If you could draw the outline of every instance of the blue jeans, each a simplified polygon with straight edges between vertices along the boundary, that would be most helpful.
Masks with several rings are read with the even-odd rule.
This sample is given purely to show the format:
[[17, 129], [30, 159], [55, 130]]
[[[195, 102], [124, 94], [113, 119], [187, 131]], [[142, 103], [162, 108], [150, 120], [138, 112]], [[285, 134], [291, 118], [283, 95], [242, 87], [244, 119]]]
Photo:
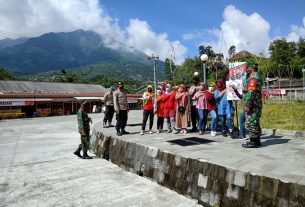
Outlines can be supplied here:
[[217, 129], [217, 115], [215, 110], [212, 110], [208, 111], [208, 114], [212, 115], [211, 116], [211, 131], [216, 131]]
[[243, 109], [241, 113], [239, 118], [240, 132], [241, 135], [244, 136], [246, 135], [245, 124], [246, 119], [246, 115], [244, 109]]
[[229, 113], [225, 115], [219, 115], [221, 121], [221, 125], [222, 131], [225, 131], [226, 129], [226, 121], [228, 122], [228, 126], [229, 130], [231, 129], [232, 131], [233, 127], [233, 121], [231, 113]]
[[201, 131], [205, 131], [207, 119], [208, 110], [206, 109], [197, 109], [198, 111], [199, 119], [198, 130]]

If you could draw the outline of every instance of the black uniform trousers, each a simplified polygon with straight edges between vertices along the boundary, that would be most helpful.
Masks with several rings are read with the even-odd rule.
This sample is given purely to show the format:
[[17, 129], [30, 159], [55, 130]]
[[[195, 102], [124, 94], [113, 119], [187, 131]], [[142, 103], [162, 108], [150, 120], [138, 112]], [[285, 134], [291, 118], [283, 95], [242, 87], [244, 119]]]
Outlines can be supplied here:
[[116, 119], [117, 121], [116, 126], [116, 130], [119, 130], [124, 131], [125, 127], [126, 127], [128, 118], [128, 114], [127, 110], [120, 110], [118, 115], [117, 113], [116, 115]]

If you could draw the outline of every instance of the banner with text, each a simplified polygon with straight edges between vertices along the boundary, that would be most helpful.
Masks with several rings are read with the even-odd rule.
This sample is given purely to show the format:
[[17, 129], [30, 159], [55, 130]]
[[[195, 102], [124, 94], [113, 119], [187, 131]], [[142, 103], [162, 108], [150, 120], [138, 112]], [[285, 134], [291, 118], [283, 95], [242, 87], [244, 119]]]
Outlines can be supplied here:
[[228, 94], [227, 99], [230, 100], [240, 100], [235, 93], [233, 89], [233, 87], [237, 89], [240, 94], [242, 94], [243, 84], [246, 80], [246, 62], [236, 62], [232, 63], [229, 63], [229, 81], [226, 81], [227, 92]]

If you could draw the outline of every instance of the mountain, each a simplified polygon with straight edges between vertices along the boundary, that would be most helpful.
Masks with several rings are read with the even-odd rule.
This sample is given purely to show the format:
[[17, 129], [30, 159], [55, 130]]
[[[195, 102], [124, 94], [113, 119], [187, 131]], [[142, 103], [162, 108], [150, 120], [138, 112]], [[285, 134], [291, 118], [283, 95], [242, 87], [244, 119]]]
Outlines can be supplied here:
[[[112, 49], [103, 43], [100, 35], [92, 31], [77, 30], [73, 32], [47, 33], [35, 38], [30, 38], [24, 42], [0, 49], [0, 66], [7, 68], [16, 73], [31, 74], [57, 70], [62, 68], [72, 70], [82, 71], [85, 76], [90, 76], [100, 73], [115, 76], [129, 76], [136, 79], [146, 79], [152, 77], [152, 65], [147, 59], [146, 55], [140, 51], [123, 49], [120, 50]], [[157, 68], [157, 74], [159, 78], [163, 77], [163, 63], [159, 61], [160, 64]]]
[[29, 39], [27, 38], [21, 38], [13, 39], [8, 38], [0, 40], [0, 49], [2, 48], [9, 47], [23, 43], [27, 41]]

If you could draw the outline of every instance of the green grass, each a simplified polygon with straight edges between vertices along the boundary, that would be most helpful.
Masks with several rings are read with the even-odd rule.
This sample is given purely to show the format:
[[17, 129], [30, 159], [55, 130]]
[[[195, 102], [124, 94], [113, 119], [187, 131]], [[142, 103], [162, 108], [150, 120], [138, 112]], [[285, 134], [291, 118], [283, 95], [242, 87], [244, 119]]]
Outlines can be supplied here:
[[[261, 127], [263, 128], [289, 130], [298, 130], [305, 131], [305, 103], [301, 102], [295, 102], [293, 103], [274, 103], [264, 104], [263, 106], [263, 110], [261, 120]], [[242, 107], [240, 103], [238, 106], [238, 112], [240, 112]]]

